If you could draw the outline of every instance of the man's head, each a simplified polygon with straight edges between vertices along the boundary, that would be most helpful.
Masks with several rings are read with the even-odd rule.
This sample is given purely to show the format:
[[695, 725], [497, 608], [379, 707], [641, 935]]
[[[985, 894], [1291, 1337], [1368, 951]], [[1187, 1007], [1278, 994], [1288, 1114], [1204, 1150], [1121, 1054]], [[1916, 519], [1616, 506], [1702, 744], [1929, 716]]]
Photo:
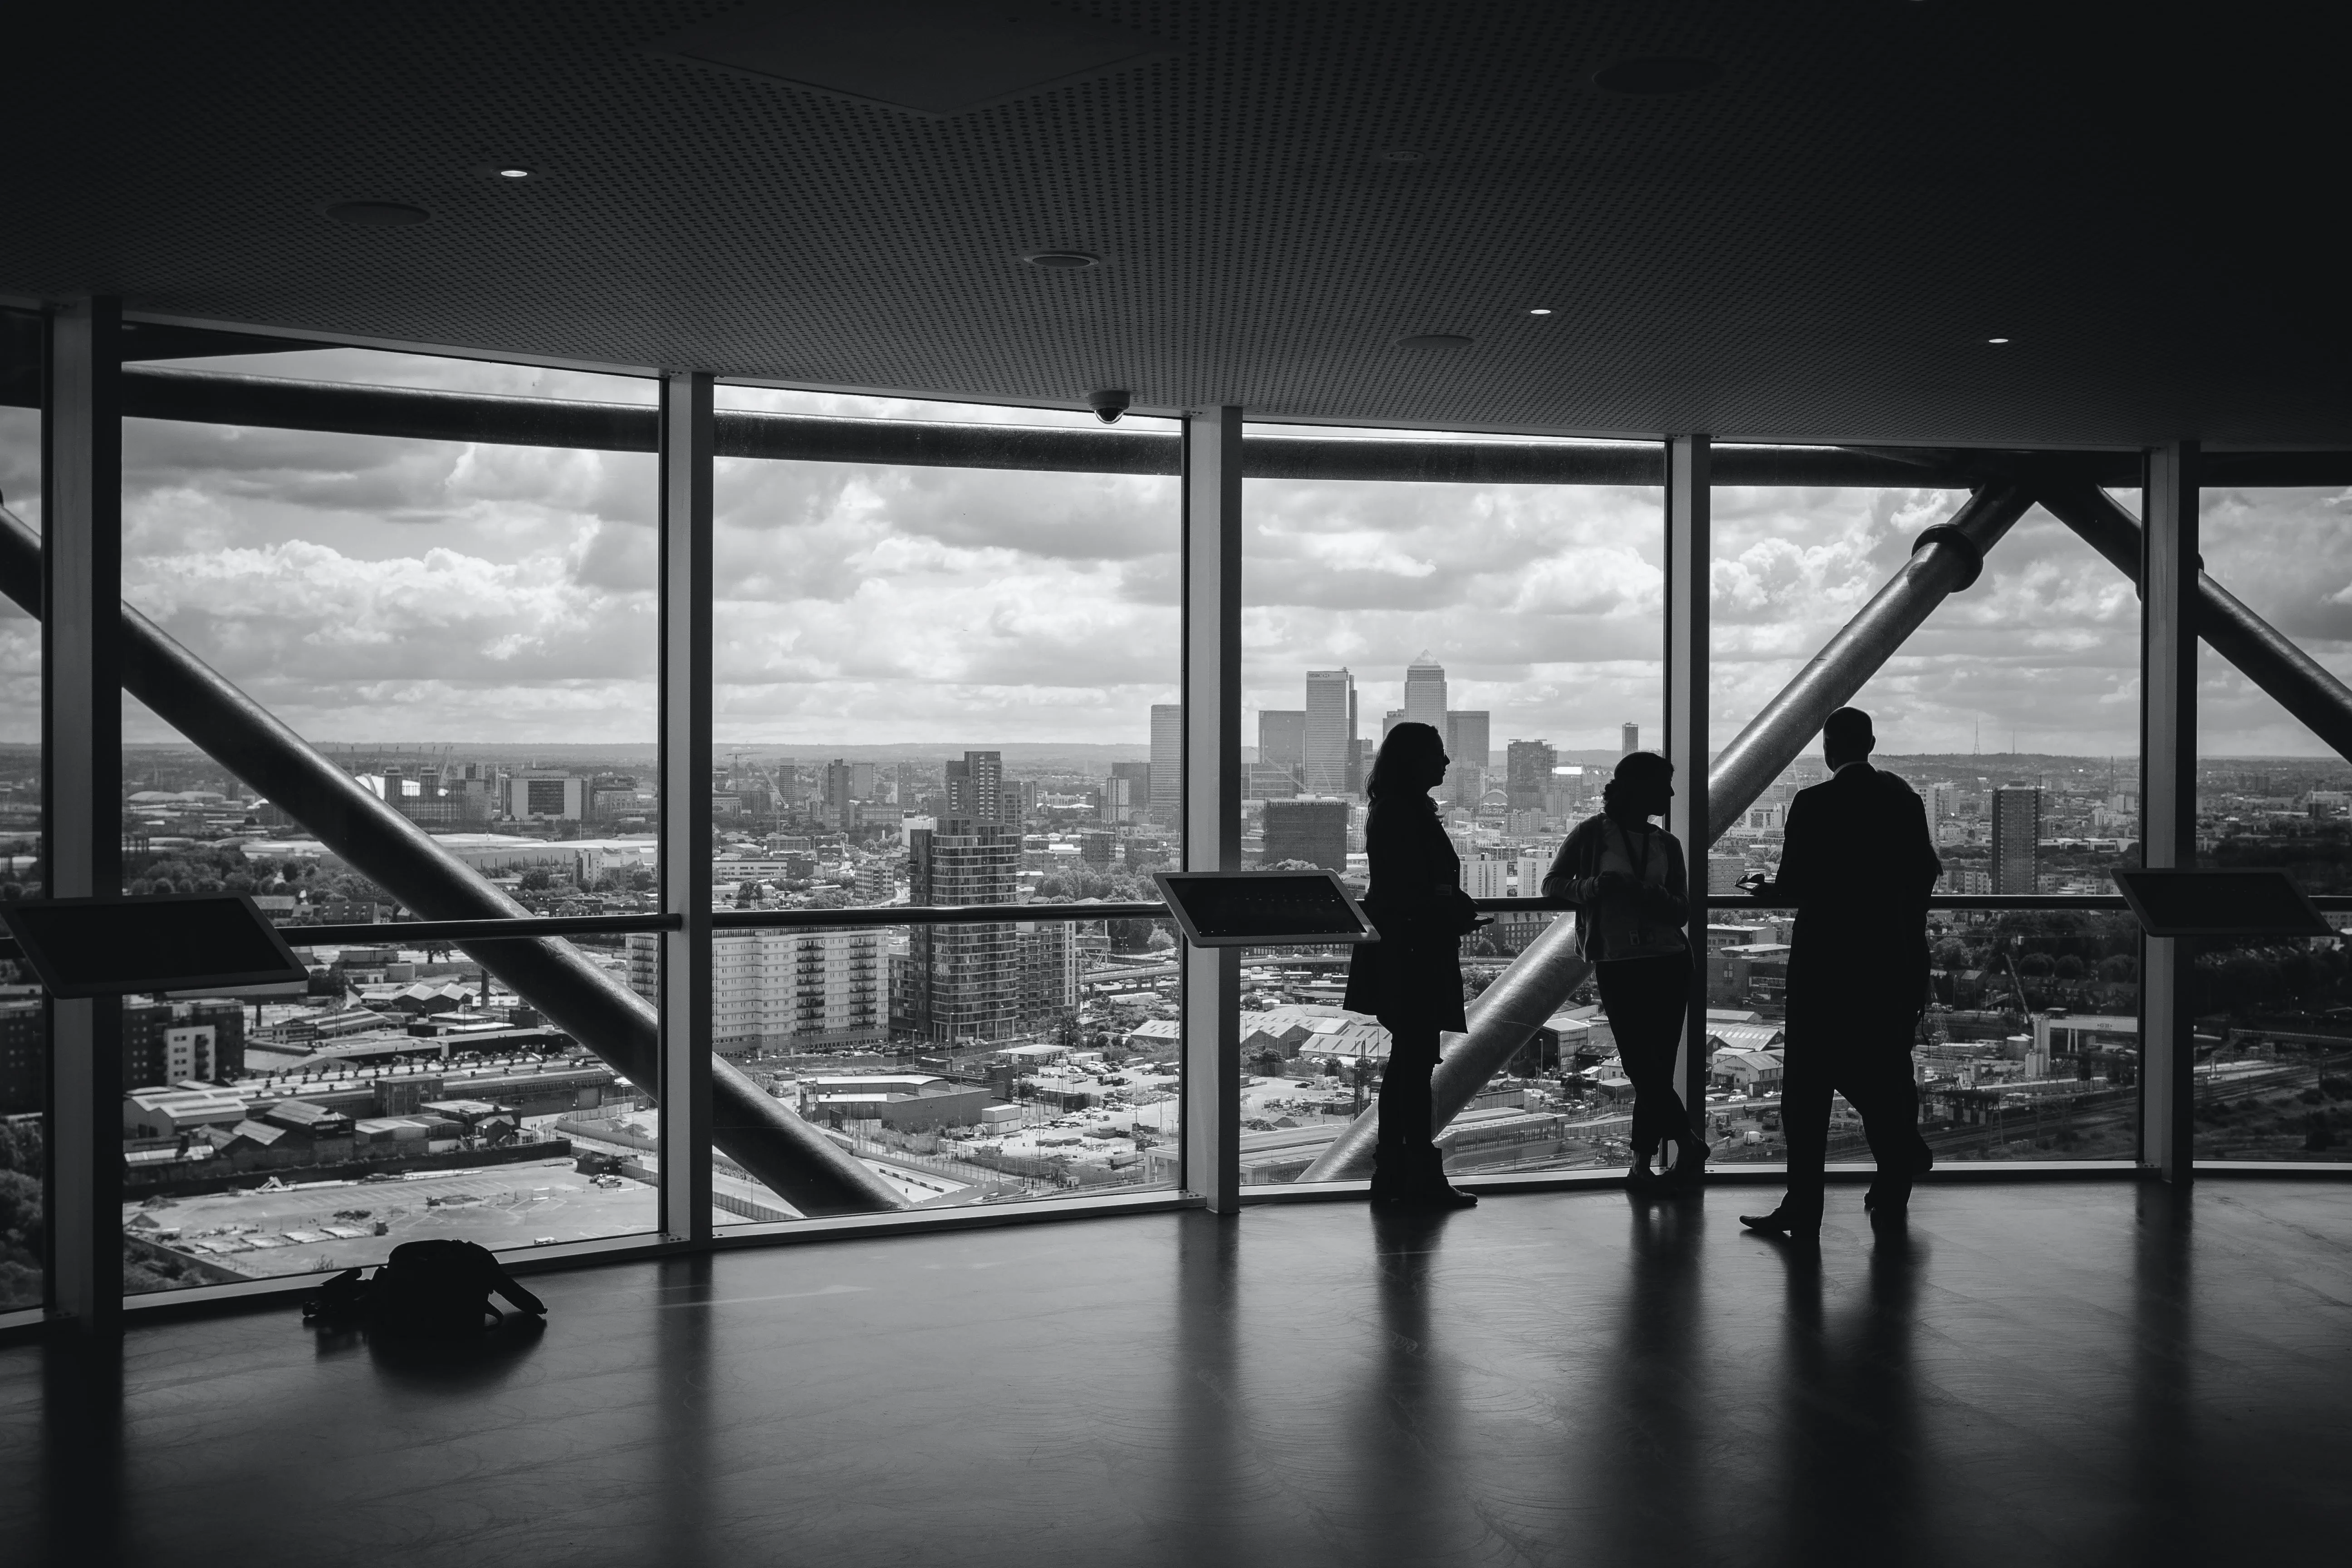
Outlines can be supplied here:
[[1834, 711], [1823, 725], [1822, 737], [1825, 760], [1832, 773], [1849, 763], [1865, 760], [1874, 748], [1875, 741], [1870, 716], [1859, 708], [1846, 707]]

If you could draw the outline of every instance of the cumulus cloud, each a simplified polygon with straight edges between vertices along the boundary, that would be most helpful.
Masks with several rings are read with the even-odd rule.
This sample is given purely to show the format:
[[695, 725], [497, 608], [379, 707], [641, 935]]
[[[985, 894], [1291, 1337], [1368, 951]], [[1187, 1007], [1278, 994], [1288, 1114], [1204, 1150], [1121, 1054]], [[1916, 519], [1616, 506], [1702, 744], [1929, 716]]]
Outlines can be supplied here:
[[1621, 722], [1656, 726], [1662, 701], [1663, 537], [1660, 492], [1654, 489], [1265, 480], [1244, 486], [1244, 703], [1253, 709], [1301, 707], [1306, 670], [1346, 665], [1357, 678], [1363, 733], [1376, 740], [1382, 711], [1402, 706], [1403, 667], [1425, 647], [1446, 667], [1453, 707], [1488, 710], [1495, 748], [1513, 738], [1545, 738], [1565, 746], [1613, 746]]
[[[327, 740], [646, 742], [654, 738], [657, 494], [653, 458], [131, 421], [125, 431], [125, 584], [131, 600], [302, 731]], [[984, 471], [725, 460], [718, 475], [717, 729], [722, 744], [1147, 739], [1149, 706], [1178, 693], [1178, 486], [1173, 478]], [[1664, 527], [1657, 489], [1251, 480], [1245, 487], [1244, 707], [1298, 708], [1306, 670], [1346, 664], [1357, 673], [1365, 734], [1401, 700], [1403, 665], [1426, 647], [1447, 667], [1454, 706], [1490, 710], [1494, 736], [1606, 748], [1627, 720], [1655, 734], [1663, 708]], [[2128, 755], [2137, 746], [2137, 603], [2129, 586], [2061, 525], [2034, 511], [1991, 554], [1982, 581], [1945, 604], [1863, 692], [1893, 750], [2034, 749]], [[1965, 498], [1928, 489], [1719, 489], [1714, 496], [1713, 738], [1725, 742], [1899, 569], [1917, 534]], [[2331, 668], [2352, 674], [2352, 541], [2342, 491], [2209, 492], [2204, 552], [2215, 575]], [[215, 363], [257, 374], [648, 405], [657, 394], [647, 380], [353, 351], [316, 351]], [[2210, 656], [2200, 686], [2208, 752], [2314, 752], [2301, 728]], [[722, 387], [725, 406], [1097, 429], [1087, 414]], [[0, 735], [37, 738], [38, 627], [0, 606]], [[37, 524], [37, 419], [0, 409], [0, 495]], [[133, 712], [133, 737], [165, 738], [160, 723]]]
[[[1874, 714], [1884, 747], [1891, 752], [2044, 750], [2117, 755], [2137, 752], [2137, 603], [2129, 584], [2070, 532], [2036, 509], [1995, 547], [1977, 584], [1946, 600], [1853, 700]], [[1927, 489], [1719, 489], [1717, 493], [1711, 726], [1715, 744], [1727, 743], [1899, 570], [1919, 531], [1958, 510], [1964, 494]]]

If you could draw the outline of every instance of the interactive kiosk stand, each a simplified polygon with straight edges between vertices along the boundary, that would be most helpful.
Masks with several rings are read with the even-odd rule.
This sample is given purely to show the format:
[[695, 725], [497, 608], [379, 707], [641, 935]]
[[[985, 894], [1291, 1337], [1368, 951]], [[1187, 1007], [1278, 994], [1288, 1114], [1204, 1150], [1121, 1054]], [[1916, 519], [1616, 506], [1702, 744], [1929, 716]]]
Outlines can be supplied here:
[[1379, 941], [1378, 932], [1331, 871], [1305, 871], [1153, 873], [1153, 878], [1189, 942], [1200, 948], [1322, 945]]
[[54, 996], [69, 999], [145, 992], [163, 992], [301, 983], [307, 973], [276, 928], [244, 894], [194, 894], [128, 898], [32, 900], [0, 904], [0, 917], [37, 978]]
[[2126, 903], [2148, 936], [2162, 938], [2206, 936], [2332, 936], [2338, 934], [2282, 869], [2118, 869], [2112, 873]]

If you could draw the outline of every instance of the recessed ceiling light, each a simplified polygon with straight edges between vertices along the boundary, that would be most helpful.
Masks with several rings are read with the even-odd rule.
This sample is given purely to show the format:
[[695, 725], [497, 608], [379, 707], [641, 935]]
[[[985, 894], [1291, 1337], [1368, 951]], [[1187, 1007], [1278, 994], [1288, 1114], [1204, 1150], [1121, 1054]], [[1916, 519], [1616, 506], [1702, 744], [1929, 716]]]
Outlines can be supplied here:
[[1024, 258], [1032, 266], [1045, 269], [1072, 270], [1089, 268], [1099, 265], [1099, 258], [1088, 253], [1074, 251], [1042, 251], [1027, 254]]
[[497, 172], [499, 178], [510, 180], [523, 180], [531, 177], [532, 171], [527, 168], [517, 166], [500, 167]]
[[1417, 350], [1454, 350], [1472, 346], [1474, 340], [1466, 335], [1443, 333], [1426, 333], [1405, 336], [1395, 340], [1395, 347]]
[[1720, 80], [1724, 74], [1722, 67], [1712, 60], [1687, 57], [1646, 57], [1619, 61], [1595, 73], [1591, 79], [1601, 89], [1621, 94], [1648, 96], [1685, 93], [1708, 87]]
[[1552, 310], [1546, 308], [1533, 308], [1527, 310], [1530, 316], [1548, 316], [1553, 313]]
[[2011, 340], [2007, 337], [1991, 337], [1985, 341], [1990, 344], [2008, 344]]
[[322, 210], [329, 218], [350, 226], [370, 228], [387, 228], [415, 226], [429, 221], [431, 215], [425, 209], [404, 204], [373, 201], [343, 201], [329, 205]]

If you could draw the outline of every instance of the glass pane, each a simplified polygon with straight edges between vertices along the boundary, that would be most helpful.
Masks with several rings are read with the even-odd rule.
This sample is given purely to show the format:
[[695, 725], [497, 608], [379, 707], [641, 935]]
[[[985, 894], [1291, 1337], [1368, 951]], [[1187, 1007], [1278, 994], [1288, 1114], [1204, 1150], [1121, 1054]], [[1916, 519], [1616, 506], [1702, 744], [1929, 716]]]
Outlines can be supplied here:
[[[1382, 738], [1397, 721], [1428, 722], [1444, 736], [1451, 763], [1435, 795], [1468, 891], [1478, 898], [1538, 897], [1543, 870], [1625, 750], [1663, 748], [1664, 527], [1662, 487], [1250, 479], [1244, 489], [1244, 867], [1325, 866], [1364, 890], [1364, 782]], [[1255, 950], [1244, 954], [1242, 1175], [1245, 1183], [1294, 1182], [1376, 1094], [1390, 1037], [1374, 1018], [1343, 1010], [1348, 949]], [[1444, 1136], [1451, 1169], [1545, 1168], [1589, 1162], [1559, 1135], [1559, 1047], [1549, 1030], [1496, 1078]], [[1463, 942], [1465, 996], [1475, 998], [1555, 917], [1530, 910], [1505, 915]], [[1319, 435], [1462, 439], [1422, 432], [1316, 432]]]
[[[0, 963], [0, 1311], [39, 1307], [44, 1301], [47, 1017], [40, 988], [11, 960]], [[10, 594], [0, 596], [0, 854], [6, 858], [0, 899], [38, 898], [42, 891], [41, 636], [37, 616], [40, 589], [37, 578], [10, 582]], [[40, 416], [37, 407], [0, 405], [0, 526], [37, 537], [41, 526]], [[36, 401], [39, 384], [38, 318], [22, 312], [0, 311], [0, 374], [13, 392]]]
[[[974, 469], [886, 463], [728, 458], [718, 464], [715, 908], [724, 910], [1158, 900], [1148, 871], [1179, 864], [1179, 480], [1168, 476]], [[714, 952], [717, 1048], [919, 1207], [1173, 1185], [1181, 1109], [1174, 1085], [1173, 933], [1140, 921], [1035, 921], [893, 928], [722, 931]], [[719, 389], [721, 411], [932, 424], [1049, 426], [1102, 434], [1090, 415], [845, 397], [730, 386]], [[797, 1216], [719, 1151], [712, 1173], [720, 1209], [736, 1224]], [[1129, 416], [1118, 433], [1158, 435], [1176, 448], [1171, 423]]]
[[[1934, 911], [1927, 923], [1935, 1003], [1923, 1015], [1912, 1046], [1922, 1132], [1939, 1163], [1992, 1160], [2133, 1159], [2138, 1147], [2137, 931], [2128, 915], [2104, 912]], [[1761, 942], [1712, 941], [1705, 967], [1710, 1010], [1708, 1121], [1717, 1164], [1784, 1162], [1779, 1085], [1784, 1055], [1787, 910], [1741, 918], [1738, 930], [1718, 928], [1722, 938], [1758, 936]], [[1842, 1098], [1834, 1104], [1830, 1160], [1869, 1163], [1860, 1121]], [[1606, 1071], [1592, 1074], [1596, 1094], [1609, 1091]], [[2014, 980], [2002, 954], [2018, 952]]]
[[[1150, 945], [1155, 935], [1175, 936], [1170, 921], [1035, 921], [928, 929], [963, 939], [934, 947], [934, 963], [979, 965], [1010, 989], [1057, 970], [1059, 991], [1026, 1026], [1001, 1034], [925, 1040], [905, 1016], [914, 981], [910, 937], [925, 928], [767, 929], [719, 933], [720, 995], [737, 1007], [769, 1012], [776, 1026], [764, 1039], [728, 1052], [751, 1078], [882, 1178], [908, 1206], [929, 1208], [1176, 1187], [1181, 1124], [1172, 950]], [[714, 1152], [713, 1190], [721, 1225], [793, 1220], [802, 1215], [721, 1152]], [[866, 975], [887, 974], [889, 1039], [828, 1043], [823, 1030], [793, 1023], [857, 1007]]]
[[[2195, 1154], [2200, 1160], [2352, 1160], [2352, 968], [2339, 942], [2322, 940], [2202, 943], [2192, 971], [2196, 1031]], [[2352, 895], [2352, 766], [2207, 645], [2199, 666], [2198, 836], [2201, 865], [2281, 868], [2312, 895]], [[2242, 488], [2207, 490], [2200, 510], [2205, 567], [2221, 586], [2339, 680], [2352, 675], [2352, 557], [2341, 534], [2346, 492], [2341, 489]], [[2352, 912], [2336, 911], [2330, 923], [2352, 926]]]
[[[626, 912], [656, 907], [656, 460], [651, 455], [132, 419], [124, 427], [124, 577], [127, 600], [488, 884], [545, 913]], [[556, 1123], [637, 1093], [584, 1044], [547, 1024], [544, 998], [515, 995], [452, 947], [400, 941], [401, 904], [348, 861], [317, 802], [268, 799], [157, 715], [125, 695], [125, 892], [250, 890], [284, 925], [384, 923], [380, 943], [307, 948], [312, 980], [297, 996], [127, 998], [123, 1014], [131, 1291], [373, 1261], [404, 1237], [446, 1235], [519, 1247], [654, 1229], [658, 1209], [647, 1180], [588, 1171]], [[645, 380], [353, 350], [302, 350], [173, 363], [172, 370], [651, 406], [656, 391]], [[621, 938], [574, 940], [590, 963], [625, 975]]]
[[[1979, 582], [1945, 600], [1853, 700], [1874, 716], [1878, 763], [1909, 780], [1928, 805], [1951, 892], [2114, 892], [2109, 872], [2137, 836], [2138, 608], [2134, 586], [2066, 528], [2034, 508], [1990, 552]], [[1964, 492], [1860, 488], [1792, 489], [1716, 489], [1710, 743], [1725, 747], [1907, 561], [1917, 534], [1958, 510]], [[1772, 862], [1787, 798], [1824, 773], [1816, 742], [1727, 830], [1709, 864], [1712, 882], [1727, 887], [1744, 865]]]
[[403, 1241], [448, 1237], [508, 1250], [644, 1232], [656, 1225], [657, 1159], [608, 1159], [600, 1122], [650, 1104], [641, 1092], [456, 951], [386, 946], [296, 948], [313, 973], [306, 994], [162, 1003], [137, 996], [125, 1003], [126, 1052], [136, 1077], [163, 1081], [126, 1097], [129, 1290], [155, 1289], [375, 1264]]
[[[2032, 509], [1989, 552], [1979, 582], [1945, 600], [1853, 700], [1872, 713], [1879, 743], [1873, 763], [1905, 778], [1921, 795], [1946, 868], [1941, 890], [1956, 894], [2114, 893], [2111, 868], [2137, 854], [2138, 606], [2133, 584], [2047, 512]], [[1943, 1158], [2126, 1158], [2135, 1153], [2137, 954], [2136, 927], [2121, 913], [1937, 911], [1931, 918], [1936, 994], [1916, 1057], [1929, 1140]], [[1967, 500], [1965, 492], [1916, 489], [1715, 489], [1710, 741], [1722, 749], [1902, 567], [1921, 531], [1950, 518]], [[1769, 1024], [1785, 1016], [1769, 977], [1785, 960], [1783, 910], [1719, 915], [1710, 935], [1711, 1007], [1755, 1010]], [[1706, 858], [1709, 889], [1728, 894], [1747, 870], [1776, 866], [1790, 799], [1827, 774], [1816, 739], [1725, 831]], [[1739, 1127], [1717, 1157], [1779, 1159], [1774, 1128]], [[2115, 1082], [2116, 1100], [2086, 1109], [2084, 1083], [2109, 1084], [2110, 1064], [2127, 1049], [2134, 1067]], [[2079, 1033], [2101, 1042], [2090, 1070], [2063, 1043]]]

